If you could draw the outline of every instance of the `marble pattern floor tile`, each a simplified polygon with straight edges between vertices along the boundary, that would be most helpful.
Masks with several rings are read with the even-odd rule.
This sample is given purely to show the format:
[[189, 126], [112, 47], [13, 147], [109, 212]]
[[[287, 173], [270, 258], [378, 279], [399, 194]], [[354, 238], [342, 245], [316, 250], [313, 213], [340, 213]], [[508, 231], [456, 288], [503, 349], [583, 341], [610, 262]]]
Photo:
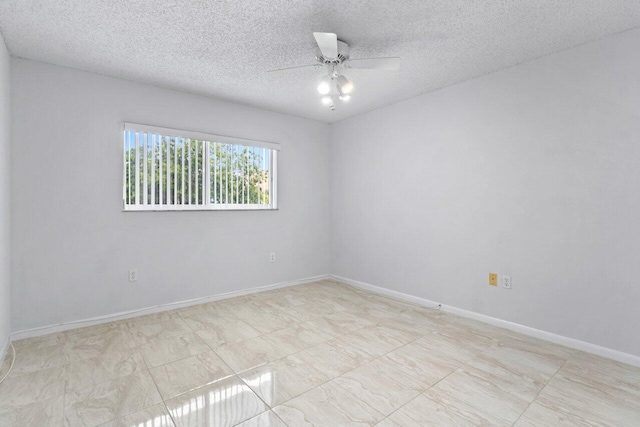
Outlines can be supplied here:
[[634, 394], [627, 394], [619, 389], [598, 384], [586, 384], [582, 381], [563, 376], [561, 373], [553, 377], [535, 400], [539, 404], [560, 413], [571, 414], [579, 414], [586, 419], [603, 425], [622, 426], [635, 426], [640, 425], [640, 401]]
[[244, 322], [262, 334], [266, 334], [290, 327], [295, 326], [298, 322], [292, 317], [281, 311], [273, 309], [264, 309], [254, 315], [249, 317], [243, 318]]
[[274, 412], [289, 426], [304, 427], [334, 427], [338, 426], [361, 427], [368, 427], [373, 426], [384, 417], [381, 413], [332, 381], [321, 386], [315, 388], [285, 403], [274, 408]]
[[214, 352], [210, 352], [204, 353], [157, 367], [151, 369], [150, 372], [158, 388], [162, 397], [166, 400], [181, 394], [233, 375], [233, 371]]
[[130, 326], [129, 328], [137, 345], [143, 345], [158, 340], [182, 335], [193, 332], [181, 318], [175, 318], [159, 322], [153, 323], [135, 324]]
[[489, 339], [498, 340], [507, 336], [510, 332], [505, 329], [471, 319], [447, 313], [447, 319], [448, 325], [453, 328], [460, 329], [476, 336], [488, 338]]
[[560, 374], [565, 377], [588, 386], [592, 386], [597, 388], [601, 387], [619, 390], [622, 395], [626, 395], [640, 402], [640, 367], [634, 367], [593, 355], [581, 352], [575, 352], [574, 356], [570, 358], [562, 367]]
[[512, 392], [521, 386], [497, 377], [493, 377], [475, 369], [463, 367], [448, 376], [426, 391], [425, 396], [449, 410], [462, 416], [467, 413], [474, 413], [482, 423], [498, 426], [511, 426], [530, 404], [530, 400], [523, 399], [520, 394], [516, 395]]
[[277, 309], [283, 309], [288, 310], [297, 307], [303, 306], [309, 303], [309, 300], [305, 292], [301, 292], [276, 290], [262, 298], [260, 302], [262, 305]]
[[483, 378], [498, 385], [504, 390], [527, 401], [533, 400], [563, 364], [563, 360], [535, 353], [528, 353], [506, 347], [490, 348], [487, 352], [479, 355], [467, 363], [465, 370], [479, 378]]
[[356, 368], [368, 362], [370, 358], [364, 356], [359, 352], [338, 346], [332, 341], [328, 341], [295, 354], [299, 358], [309, 365], [322, 372], [332, 379]]
[[448, 410], [445, 405], [434, 402], [423, 395], [420, 395], [392, 414], [375, 427], [410, 427], [443, 426], [472, 427], [483, 425], [482, 420], [476, 417], [471, 413], [460, 413]]
[[237, 425], [236, 427], [289, 427], [272, 411], [268, 411]]
[[368, 326], [372, 326], [374, 323], [351, 313], [347, 312], [335, 312], [325, 316], [304, 323], [304, 325], [314, 328], [335, 337], [349, 333], [363, 328]]
[[268, 410], [268, 408], [251, 389], [238, 378], [233, 376], [194, 390], [166, 401], [166, 405], [177, 427], [231, 427], [248, 420]]
[[177, 336], [155, 341], [140, 347], [140, 351], [148, 367], [151, 368], [159, 366], [178, 360], [210, 351], [210, 347], [195, 333], [191, 333], [183, 335]]
[[96, 426], [122, 417], [149, 407], [162, 401], [161, 397], [148, 371], [143, 371], [118, 379], [65, 394], [65, 425], [70, 427], [77, 426]]
[[0, 408], [0, 427], [27, 426], [63, 426], [64, 402], [64, 395], [60, 396], [26, 405], [8, 407], [4, 409]]
[[163, 402], [161, 403], [117, 419], [102, 425], [101, 427], [175, 427], [175, 425]]
[[[18, 347], [16, 351], [20, 351], [20, 357], [16, 358], [15, 362], [10, 375], [15, 376], [44, 369], [60, 367], [64, 365], [66, 361], [64, 344], [55, 343], [50, 345], [34, 345]], [[10, 349], [7, 353], [12, 353]]]
[[532, 353], [549, 358], [555, 358], [559, 360], [565, 361], [572, 357], [575, 357], [576, 351], [563, 346], [539, 339], [512, 332], [500, 339], [496, 346], [499, 347], [506, 347], [528, 353]]
[[50, 368], [15, 376], [10, 374], [0, 385], [0, 409], [6, 409], [12, 407], [23, 406], [41, 401], [48, 400], [60, 396], [64, 394], [64, 368]]
[[323, 292], [312, 298], [310, 298], [312, 303], [321, 303], [331, 308], [333, 311], [335, 313], [347, 311], [355, 311], [359, 308], [358, 302], [356, 298], [350, 300], [348, 296], [338, 294], [334, 294], [330, 291], [326, 291], [328, 292]]
[[578, 413], [567, 414], [545, 407], [534, 401], [513, 426], [518, 427], [538, 427], [543, 426], [566, 427], [599, 427], [603, 426], [602, 420], [595, 419], [588, 415], [585, 416], [582, 412]]
[[243, 341], [247, 339], [254, 338], [261, 335], [259, 331], [250, 326], [242, 320], [231, 318], [232, 319], [210, 320], [204, 321], [201, 328], [195, 328], [191, 326], [198, 336], [204, 340], [208, 345], [214, 347], [223, 344]]
[[475, 336], [464, 331], [456, 331], [449, 329], [446, 329], [433, 332], [418, 339], [415, 342], [426, 349], [433, 354], [445, 357], [459, 364], [464, 364], [488, 349], [492, 345], [496, 343], [492, 340], [488, 340], [484, 338]]
[[64, 350], [67, 361], [77, 361], [101, 356], [109, 352], [117, 352], [125, 348], [135, 348], [136, 344], [132, 334], [125, 325], [116, 327], [112, 327], [102, 330], [94, 330], [69, 336], [66, 340], [64, 346]]
[[343, 375], [335, 379], [334, 382], [349, 392], [352, 396], [374, 408], [385, 416], [391, 413], [420, 394], [424, 389], [420, 380], [411, 376], [399, 367], [383, 359], [377, 359]]
[[62, 333], [51, 333], [41, 336], [28, 338], [12, 341], [13, 344], [16, 350], [23, 350], [28, 351], [42, 347], [50, 346], [56, 344], [63, 344], [66, 338]]
[[397, 318], [395, 319], [387, 319], [378, 323], [378, 324], [421, 336], [427, 335], [434, 331], [433, 326], [425, 324], [424, 320], [414, 321], [402, 318]]
[[[242, 296], [15, 341], [18, 356], [12, 371], [0, 386], [0, 426], [149, 426], [157, 427], [208, 426], [270, 427], [332, 426], [422, 427], [431, 425], [554, 426], [640, 426], [640, 369], [434, 309], [399, 301], [325, 279], [317, 282]], [[8, 371], [13, 355], [8, 351], [0, 368], [0, 376]]]
[[203, 314], [218, 314], [218, 313], [222, 316], [226, 316], [231, 315], [223, 310], [221, 305], [219, 305], [218, 301], [214, 301], [216, 302], [211, 302], [184, 307], [175, 310], [176, 313], [180, 318], [191, 317]]
[[400, 313], [394, 311], [386, 305], [382, 305], [376, 306], [365, 300], [354, 310], [348, 310], [348, 312], [354, 314], [360, 318], [368, 321], [373, 324], [383, 324], [390, 321], [397, 321]]
[[412, 333], [382, 326], [376, 325], [363, 328], [352, 333], [341, 336], [332, 341], [335, 345], [347, 351], [356, 353], [364, 358], [371, 359], [378, 357], [394, 350], [417, 339], [418, 336]]
[[260, 298], [255, 296], [245, 296], [247, 297], [235, 298], [228, 300], [218, 301], [215, 306], [210, 308], [209, 312], [218, 315], [222, 314], [227, 317], [235, 318], [244, 320], [258, 315], [266, 310], [274, 310], [274, 308], [262, 302], [265, 297]]
[[289, 354], [286, 350], [273, 340], [266, 334], [261, 336], [236, 343], [226, 344], [216, 347], [214, 347], [214, 351], [237, 373], [239, 373], [283, 357]]
[[329, 377], [296, 355], [292, 355], [239, 374], [244, 381], [268, 406], [273, 407], [328, 381]]
[[332, 306], [321, 303], [309, 303], [301, 305], [283, 308], [279, 308], [280, 311], [295, 319], [298, 322], [302, 323], [326, 316], [335, 312], [334, 308]]
[[424, 388], [430, 387], [460, 367], [461, 363], [452, 360], [436, 353], [435, 354], [415, 342], [401, 347], [381, 357], [381, 360], [390, 365], [395, 366], [417, 379], [418, 379]]
[[302, 324], [297, 324], [294, 326], [265, 335], [279, 347], [283, 349], [288, 354], [292, 354], [318, 344], [329, 340], [333, 338], [333, 336], [316, 329], [310, 326]]
[[10, 367], [13, 359], [13, 355], [9, 348], [4, 358], [4, 360], [0, 362], [0, 378], [5, 378], [10, 372]]
[[146, 370], [146, 365], [140, 354], [137, 350], [124, 348], [118, 351], [114, 350], [93, 358], [80, 360], [71, 362], [64, 367], [64, 376], [66, 388], [66, 392], [77, 390], [101, 383], [106, 382], [138, 372], [142, 370]]
[[127, 330], [126, 320], [117, 320], [78, 328], [65, 330], [51, 335], [52, 336], [56, 336], [59, 342], [61, 343], [81, 337], [95, 336], [110, 330]]
[[435, 310], [429, 309], [423, 310], [407, 310], [401, 313], [397, 313], [391, 318], [380, 323], [400, 329], [416, 333], [420, 335], [425, 335], [439, 329], [442, 325], [440, 313]]

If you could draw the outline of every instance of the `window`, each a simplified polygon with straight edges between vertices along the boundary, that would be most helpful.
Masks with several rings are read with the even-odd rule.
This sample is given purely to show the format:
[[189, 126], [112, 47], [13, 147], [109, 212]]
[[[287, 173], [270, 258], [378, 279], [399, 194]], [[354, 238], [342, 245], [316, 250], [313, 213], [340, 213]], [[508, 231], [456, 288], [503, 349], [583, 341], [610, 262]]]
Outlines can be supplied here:
[[277, 192], [276, 185], [278, 144], [240, 139], [129, 123], [124, 124], [124, 168], [123, 201], [125, 211], [156, 210], [256, 210], [277, 209]]

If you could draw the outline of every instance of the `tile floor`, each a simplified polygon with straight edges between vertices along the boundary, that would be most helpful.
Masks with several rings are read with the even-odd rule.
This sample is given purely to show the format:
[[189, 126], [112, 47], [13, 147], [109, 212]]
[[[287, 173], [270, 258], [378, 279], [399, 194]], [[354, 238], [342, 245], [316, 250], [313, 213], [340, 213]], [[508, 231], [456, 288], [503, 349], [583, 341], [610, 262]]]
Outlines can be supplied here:
[[[331, 281], [323, 281], [53, 334], [15, 342], [18, 356], [11, 374], [0, 387], [0, 426], [240, 426], [244, 427], [357, 426], [399, 427], [440, 425], [545, 426], [640, 426], [640, 369], [555, 345], [446, 313], [389, 299]], [[0, 369], [1, 377], [11, 361], [11, 351]]]

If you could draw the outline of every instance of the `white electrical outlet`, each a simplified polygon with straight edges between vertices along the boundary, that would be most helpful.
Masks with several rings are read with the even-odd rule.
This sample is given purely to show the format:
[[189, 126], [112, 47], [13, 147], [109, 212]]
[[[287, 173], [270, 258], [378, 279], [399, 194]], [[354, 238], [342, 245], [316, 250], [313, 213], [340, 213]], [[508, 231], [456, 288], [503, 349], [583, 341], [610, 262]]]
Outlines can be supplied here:
[[506, 289], [511, 289], [511, 276], [502, 275], [502, 287]]
[[276, 262], [276, 254], [275, 252], [271, 252], [270, 255], [269, 259], [270, 263], [272, 263]]
[[133, 282], [137, 281], [137, 270], [129, 270], [129, 282]]

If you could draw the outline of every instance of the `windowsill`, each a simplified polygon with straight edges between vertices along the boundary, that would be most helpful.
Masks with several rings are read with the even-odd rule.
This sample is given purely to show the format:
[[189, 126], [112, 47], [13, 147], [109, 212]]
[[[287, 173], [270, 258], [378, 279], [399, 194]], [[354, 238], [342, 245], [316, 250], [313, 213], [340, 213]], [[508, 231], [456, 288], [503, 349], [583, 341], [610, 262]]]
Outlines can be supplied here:
[[235, 212], [242, 211], [252, 212], [259, 211], [278, 211], [280, 208], [267, 208], [261, 207], [249, 208], [245, 207], [211, 208], [200, 206], [176, 208], [165, 208], [158, 206], [150, 207], [124, 209], [121, 211], [126, 213], [131, 212], [199, 212], [203, 211], [214, 212], [218, 212], [231, 211]]

